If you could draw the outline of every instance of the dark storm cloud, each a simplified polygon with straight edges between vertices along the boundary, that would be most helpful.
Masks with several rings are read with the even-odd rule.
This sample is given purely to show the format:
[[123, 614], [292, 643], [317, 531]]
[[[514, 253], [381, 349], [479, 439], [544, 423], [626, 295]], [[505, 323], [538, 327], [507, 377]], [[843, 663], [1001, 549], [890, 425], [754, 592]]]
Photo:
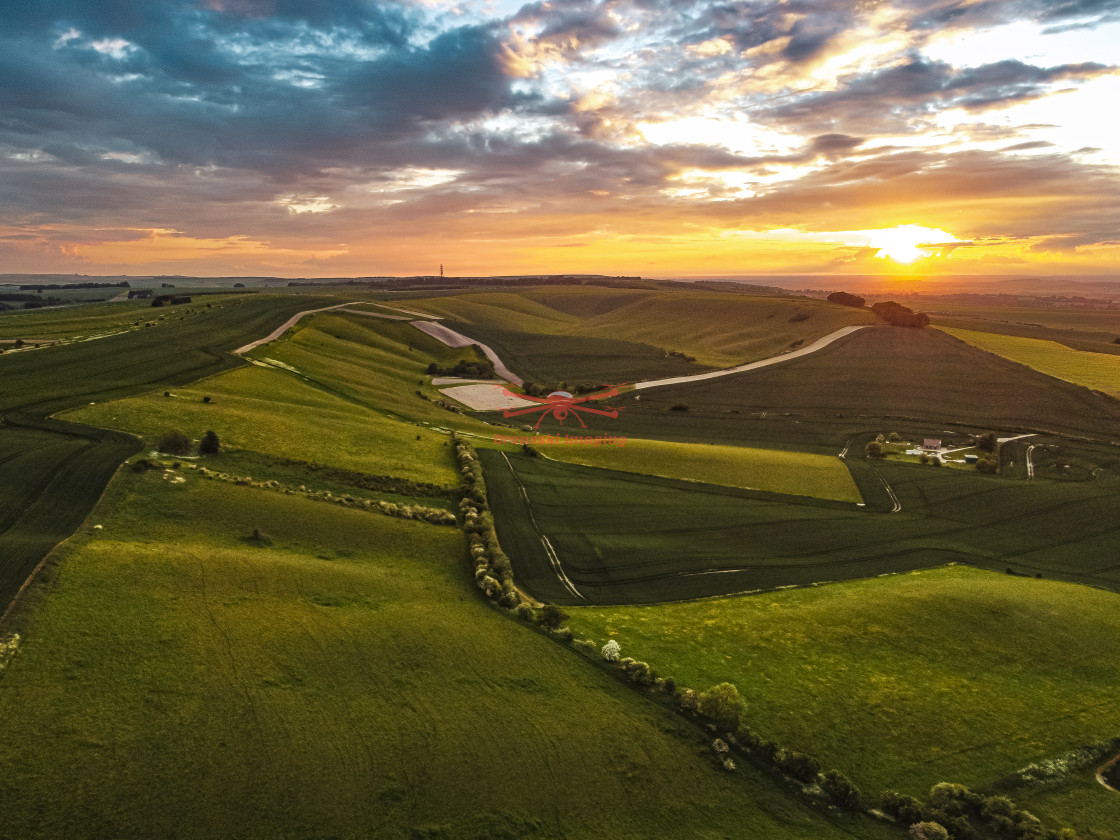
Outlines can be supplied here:
[[[418, 140], [431, 122], [469, 119], [530, 101], [530, 96], [514, 97], [499, 61], [502, 46], [495, 25], [459, 26], [420, 44], [405, 43], [406, 34], [415, 34], [403, 10], [391, 5], [338, 0], [330, 3], [281, 2], [231, 6], [172, 3], [162, 5], [102, 2], [85, 4], [47, 3], [31, 9], [19, 4], [19, 35], [0, 35], [0, 140], [18, 148], [53, 148], [64, 162], [97, 166], [102, 153], [147, 151], [166, 164], [220, 165], [255, 169], [280, 178], [379, 157], [381, 144]], [[318, 49], [307, 49], [308, 26], [320, 26]], [[272, 10], [268, 18], [246, 17], [248, 11]], [[354, 33], [371, 52], [354, 51]]]

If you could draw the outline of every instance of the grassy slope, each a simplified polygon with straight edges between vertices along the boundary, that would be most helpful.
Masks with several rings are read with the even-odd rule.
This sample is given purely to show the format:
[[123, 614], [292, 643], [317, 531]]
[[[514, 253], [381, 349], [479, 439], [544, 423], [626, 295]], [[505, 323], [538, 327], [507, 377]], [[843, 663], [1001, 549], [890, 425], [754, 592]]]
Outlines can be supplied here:
[[[153, 441], [169, 428], [181, 427], [196, 439], [213, 429], [227, 446], [340, 466], [375, 474], [395, 475], [435, 483], [454, 483], [456, 475], [446, 435], [425, 427], [443, 424], [485, 432], [489, 428], [469, 418], [448, 412], [415, 395], [428, 363], [452, 352], [407, 325], [353, 316], [317, 315], [288, 339], [261, 347], [251, 354], [259, 359], [274, 359], [297, 369], [299, 373], [255, 366], [236, 370], [174, 392], [172, 399], [155, 394], [84, 408], [67, 416], [81, 421], [138, 433]], [[210, 405], [202, 402], [203, 395], [212, 397]], [[410, 339], [417, 349], [408, 352]]]
[[[764, 445], [789, 445], [810, 451], [839, 452], [853, 433], [898, 431], [924, 437], [952, 426], [978, 430], [1055, 431], [1098, 439], [1120, 441], [1120, 402], [1095, 395], [1087, 389], [1057, 380], [980, 350], [939, 331], [884, 327], [859, 331], [815, 353], [763, 369], [685, 385], [651, 389], [622, 397], [617, 402], [625, 409], [618, 420], [587, 419], [594, 431], [638, 437]], [[689, 411], [671, 411], [676, 403], [687, 403]]]
[[703, 688], [725, 680], [736, 683], [750, 706], [750, 723], [763, 735], [812, 754], [871, 789], [893, 788], [917, 794], [942, 780], [981, 786], [1039, 759], [1059, 756], [1070, 748], [1120, 734], [1120, 710], [1115, 702], [1115, 686], [1120, 676], [1120, 614], [1117, 595], [1085, 588], [954, 567], [945, 569], [758, 596], [662, 606], [571, 609], [573, 626], [597, 639], [618, 638], [624, 654], [645, 660], [685, 685]]
[[720, 445], [676, 443], [641, 439], [627, 439], [625, 445], [592, 447], [573, 445], [540, 447], [548, 457], [561, 461], [627, 472], [640, 473], [771, 492], [854, 502], [863, 501], [850, 473], [842, 461], [834, 457], [784, 451]]
[[1120, 398], [1120, 356], [1105, 353], [1079, 351], [1053, 341], [1039, 339], [941, 327], [947, 333], [987, 351], [1035, 369], [1050, 376], [1098, 390]]
[[1080, 771], [1058, 784], [1028, 793], [1017, 793], [1016, 798], [1030, 812], [1051, 823], [1070, 826], [1076, 829], [1081, 840], [1116, 840], [1116, 826], [1120, 824], [1120, 794], [1105, 789], [1096, 781], [1094, 769]]
[[[120, 463], [140, 447], [132, 436], [50, 418], [52, 414], [72, 407], [181, 384], [240, 364], [227, 352], [243, 343], [247, 336], [263, 334], [302, 308], [314, 305], [317, 299], [260, 297], [225, 300], [212, 306], [174, 308], [153, 325], [99, 340], [2, 355], [0, 359], [0, 449], [10, 449], [7, 439], [19, 445], [31, 434], [36, 443], [13, 458], [0, 459], [0, 483], [10, 494], [0, 518], [0, 604], [5, 607], [37, 563], [53, 546], [73, 532], [94, 504]], [[74, 310], [61, 310], [50, 315], [68, 319]]]
[[[0, 680], [0, 795], [5, 805], [0, 838], [101, 837], [647, 837], [651, 836], [821, 838], [845, 836], [750, 771], [721, 775], [679, 733], [683, 724], [555, 644], [496, 614], [469, 592], [459, 532], [191, 477], [180, 486], [152, 474], [126, 474], [91, 520], [105, 525], [77, 539], [23, 629], [23, 646]], [[268, 551], [244, 538], [256, 526], [274, 540]], [[861, 836], [885, 836], [886, 830], [867, 825]]]
[[[409, 301], [407, 306], [470, 324], [505, 331], [619, 340], [683, 352], [695, 357], [700, 364], [718, 367], [730, 366], [774, 355], [799, 339], [807, 342], [850, 324], [875, 322], [872, 314], [811, 299], [763, 298], [701, 290], [638, 290], [591, 287], [540, 287], [517, 292], [474, 293]], [[789, 322], [798, 313], [809, 314], [806, 320]]]
[[1120, 345], [1113, 342], [1120, 336], [1116, 310], [1085, 310], [1023, 306], [998, 306], [940, 303], [929, 305], [914, 303], [915, 308], [928, 310], [935, 326], [1049, 340], [1057, 342], [1078, 350], [1114, 354], [1120, 354]]

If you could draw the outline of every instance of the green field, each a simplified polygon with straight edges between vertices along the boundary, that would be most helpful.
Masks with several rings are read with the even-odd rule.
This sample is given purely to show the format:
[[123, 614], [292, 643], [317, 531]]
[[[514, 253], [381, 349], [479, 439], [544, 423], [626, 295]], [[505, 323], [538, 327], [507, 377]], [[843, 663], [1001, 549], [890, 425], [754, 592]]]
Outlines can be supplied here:
[[944, 332], [987, 351], [1027, 366], [1053, 377], [1097, 390], [1115, 397], [1120, 397], [1120, 356], [1105, 353], [1076, 350], [1054, 341], [941, 327]]
[[[1120, 709], [1114, 698], [1120, 671], [1120, 613], [1117, 595], [1077, 586], [955, 567], [772, 594], [660, 606], [568, 609], [577, 631], [600, 641], [616, 637], [624, 654], [646, 661], [682, 684], [702, 689], [725, 680], [735, 683], [750, 705], [749, 724], [767, 738], [817, 756], [825, 766], [839, 768], [868, 790], [894, 789], [919, 795], [941, 780], [981, 787], [1038, 760], [1060, 756], [1072, 748], [1120, 735]], [[1114, 826], [1120, 822], [1120, 797], [1101, 789], [1093, 801]]]
[[[688, 599], [871, 576], [959, 562], [1001, 571], [1011, 567], [1020, 572], [1120, 589], [1120, 570], [1115, 551], [1120, 525], [1115, 513], [1120, 502], [1120, 472], [1115, 468], [1086, 481], [1017, 481], [960, 471], [893, 463], [852, 462], [868, 507], [605, 470], [492, 450], [479, 450], [498, 534], [521, 585], [539, 598], [566, 604], [644, 603]], [[554, 572], [551, 547], [579, 594], [573, 593]], [[892, 513], [883, 485], [889, 484], [902, 509]]]
[[[7, 504], [0, 516], [0, 602], [5, 608], [39, 560], [81, 523], [122, 461], [139, 449], [139, 441], [128, 435], [50, 418], [53, 414], [76, 406], [124, 397], [157, 388], [174, 387], [242, 364], [227, 352], [243, 343], [246, 337], [266, 334], [296, 311], [313, 306], [320, 298], [229, 298], [209, 308], [202, 307], [193, 315], [182, 309], [145, 328], [97, 340], [0, 355], [0, 376], [5, 386], [0, 395], [0, 487], [4, 486]], [[44, 319], [57, 313], [66, 320], [79, 309], [41, 315]]]
[[935, 326], [1054, 341], [1077, 350], [1120, 355], [1120, 344], [1115, 343], [1115, 339], [1120, 337], [1120, 328], [1116, 310], [1102, 309], [1083, 309], [1048, 307], [1028, 304], [999, 306], [940, 302], [933, 304], [914, 301], [908, 305], [928, 310]]
[[[21, 619], [22, 646], [0, 678], [0, 796], [5, 805], [0, 838], [124, 837], [645, 838], [650, 836], [820, 838], [897, 836], [869, 821], [835, 827], [747, 766], [734, 774], [719, 773], [705, 756], [703, 735], [566, 650], [490, 609], [475, 593], [466, 571], [460, 532], [198, 479], [174, 485], [156, 473], [126, 473], [90, 520], [104, 530], [84, 529], [58, 560]], [[271, 545], [250, 538], [257, 527]]]
[[591, 447], [584, 445], [540, 446], [539, 451], [556, 460], [607, 469], [779, 493], [859, 503], [862, 498], [844, 462], [834, 457], [776, 450], [704, 444], [689, 444], [628, 438], [624, 445]]
[[250, 354], [260, 362], [174, 391], [170, 398], [158, 393], [84, 408], [68, 416], [89, 423], [129, 431], [153, 441], [169, 428], [182, 428], [196, 438], [211, 429], [230, 447], [440, 484], [455, 483], [455, 473], [446, 434], [432, 429], [447, 426], [484, 432], [488, 427], [465, 416], [449, 412], [416, 395], [428, 363], [457, 353], [409, 326], [354, 316], [320, 314], [300, 322], [291, 337], [259, 348]]

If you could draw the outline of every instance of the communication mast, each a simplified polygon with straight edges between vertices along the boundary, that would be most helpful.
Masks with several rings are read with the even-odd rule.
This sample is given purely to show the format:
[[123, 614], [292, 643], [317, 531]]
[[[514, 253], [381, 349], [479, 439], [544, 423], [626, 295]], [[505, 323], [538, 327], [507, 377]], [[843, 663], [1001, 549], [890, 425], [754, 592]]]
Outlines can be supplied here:
[[440, 266], [440, 277], [443, 278], [444, 276], [444, 267], [442, 263]]

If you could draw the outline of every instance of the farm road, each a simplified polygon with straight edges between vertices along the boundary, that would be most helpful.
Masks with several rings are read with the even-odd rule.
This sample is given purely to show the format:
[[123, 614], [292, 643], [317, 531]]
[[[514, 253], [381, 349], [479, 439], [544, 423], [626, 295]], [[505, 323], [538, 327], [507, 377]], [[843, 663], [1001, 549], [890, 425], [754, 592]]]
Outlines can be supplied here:
[[497, 375], [516, 385], [524, 385], [524, 380], [512, 373], [492, 349], [443, 325], [430, 321], [412, 321], [412, 326], [440, 341], [449, 347], [456, 348], [477, 345], [493, 364]]
[[[842, 328], [819, 339], [808, 346], [776, 356], [734, 367], [697, 374], [640, 382], [633, 385], [636, 390], [690, 383], [753, 370], [789, 361], [818, 351], [836, 341], [861, 329], [866, 329], [866, 324]], [[413, 326], [451, 347], [478, 345], [494, 365], [497, 374], [513, 384], [522, 385], [524, 380], [512, 373], [492, 349], [466, 336], [440, 324], [429, 321], [412, 321]]]
[[294, 315], [264, 338], [258, 340], [232, 351], [234, 355], [242, 355], [278, 338], [305, 316], [320, 312], [340, 309], [362, 302], [356, 301], [338, 305], [302, 311]]

